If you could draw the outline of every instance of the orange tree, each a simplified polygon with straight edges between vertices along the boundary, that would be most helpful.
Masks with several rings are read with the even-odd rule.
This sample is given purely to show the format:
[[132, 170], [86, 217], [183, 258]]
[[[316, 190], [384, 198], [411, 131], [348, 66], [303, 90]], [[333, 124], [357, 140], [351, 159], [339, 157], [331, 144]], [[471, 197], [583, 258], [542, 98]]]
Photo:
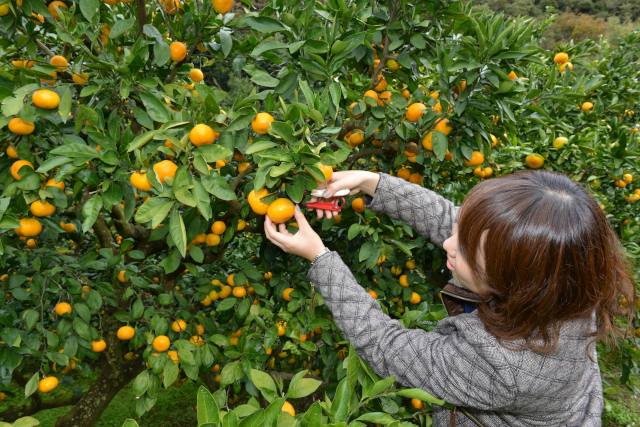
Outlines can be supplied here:
[[[307, 265], [281, 252], [261, 238], [264, 214], [289, 225], [293, 207], [336, 170], [364, 169], [389, 173], [435, 190], [458, 203], [479, 180], [533, 167], [562, 171], [592, 190], [630, 250], [638, 249], [638, 135], [637, 76], [640, 36], [634, 32], [616, 48], [587, 41], [546, 52], [537, 46], [546, 24], [485, 13], [477, 16], [457, 1], [375, 1], [275, 2], [256, 12], [247, 1], [245, 11], [231, 14], [232, 1], [180, 1], [132, 2], [0, 0], [3, 13], [0, 46], [0, 147], [0, 258], [4, 291], [0, 295], [0, 381], [7, 399], [0, 420], [8, 421], [49, 408], [72, 406], [56, 425], [92, 426], [116, 392], [133, 381], [138, 416], [152, 408], [161, 389], [201, 380], [199, 415], [201, 423], [216, 423], [224, 414], [230, 423], [268, 424], [295, 412], [289, 398], [300, 410], [316, 399], [304, 424], [316, 424], [323, 411], [332, 424], [357, 420], [386, 425], [402, 421], [429, 422], [422, 401], [443, 404], [422, 391], [395, 389], [393, 378], [380, 380], [353, 352], [305, 276]], [[349, 198], [340, 217], [313, 222], [330, 248], [339, 251], [359, 281], [387, 312], [409, 327], [431, 328], [445, 315], [436, 293], [446, 280], [442, 251], [401, 223], [365, 209], [360, 198]], [[249, 96], [233, 99], [203, 79], [202, 66], [223, 62], [248, 75], [255, 88]], [[71, 385], [75, 375], [88, 376], [95, 369], [99, 371], [89, 390], [52, 399], [46, 393]]]

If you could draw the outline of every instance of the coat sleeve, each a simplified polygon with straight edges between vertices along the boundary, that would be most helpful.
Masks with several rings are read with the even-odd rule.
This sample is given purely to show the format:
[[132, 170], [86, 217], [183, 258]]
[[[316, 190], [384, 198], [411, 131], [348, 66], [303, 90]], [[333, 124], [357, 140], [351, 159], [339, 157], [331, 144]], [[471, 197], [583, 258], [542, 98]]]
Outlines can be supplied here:
[[354, 347], [359, 356], [381, 377], [395, 376], [396, 381], [406, 387], [422, 389], [437, 397], [455, 405], [488, 410], [501, 408], [513, 403], [517, 391], [514, 377], [502, 349], [494, 338], [484, 331], [481, 321], [474, 314], [462, 315], [442, 320], [434, 332], [429, 332], [419, 329], [407, 329], [399, 322], [384, 314], [379, 305], [356, 281], [352, 273], [335, 251], [319, 257], [308, 273], [309, 279], [319, 291], [333, 314], [335, 323]]
[[366, 207], [378, 213], [383, 213], [396, 220], [401, 220], [418, 231], [422, 235], [441, 247], [446, 239], [451, 236], [459, 208], [450, 201], [432, 191], [418, 185], [410, 183], [400, 178], [394, 177], [381, 173], [379, 182], [373, 198], [365, 196]]

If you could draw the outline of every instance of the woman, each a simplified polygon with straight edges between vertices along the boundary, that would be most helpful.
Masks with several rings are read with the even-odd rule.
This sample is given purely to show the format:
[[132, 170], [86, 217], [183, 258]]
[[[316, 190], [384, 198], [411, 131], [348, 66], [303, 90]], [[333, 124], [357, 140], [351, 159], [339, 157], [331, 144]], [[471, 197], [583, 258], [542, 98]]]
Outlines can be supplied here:
[[456, 411], [434, 406], [434, 426], [566, 426], [600, 426], [603, 403], [602, 386], [594, 341], [605, 336], [605, 331], [619, 332], [612, 322], [618, 311], [619, 294], [634, 302], [636, 289], [616, 237], [600, 208], [579, 185], [562, 175], [544, 171], [524, 172], [485, 181], [473, 188], [460, 208], [425, 188], [391, 176], [360, 171], [335, 172], [323, 195], [330, 198], [338, 189], [351, 188], [351, 195], [364, 190], [366, 207], [403, 221], [447, 251], [447, 265], [453, 277], [443, 299], [451, 317], [442, 320], [432, 332], [407, 329], [383, 313], [377, 301], [365, 292], [336, 252], [329, 252], [298, 209], [295, 215], [300, 231], [292, 236], [282, 224], [279, 231], [267, 217], [265, 227], [267, 238], [284, 250], [313, 261], [308, 277], [322, 295], [337, 325], [359, 354], [382, 378], [392, 375], [403, 386], [422, 389], [457, 406]]

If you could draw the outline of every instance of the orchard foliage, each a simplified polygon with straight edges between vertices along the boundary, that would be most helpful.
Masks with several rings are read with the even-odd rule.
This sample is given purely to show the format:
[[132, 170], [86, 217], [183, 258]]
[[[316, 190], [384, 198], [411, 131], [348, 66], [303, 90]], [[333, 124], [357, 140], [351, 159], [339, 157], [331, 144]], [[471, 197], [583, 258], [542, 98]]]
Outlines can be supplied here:
[[[207, 385], [198, 394], [200, 422], [255, 425], [294, 424], [281, 410], [285, 400], [312, 397], [316, 401], [300, 419], [302, 425], [319, 425], [323, 413], [331, 423], [428, 424], [421, 402], [445, 404], [421, 391], [396, 389], [393, 379], [380, 379], [353, 352], [305, 275], [308, 265], [279, 251], [263, 239], [262, 225], [267, 206], [308, 201], [308, 194], [336, 170], [361, 169], [390, 173], [432, 189], [458, 203], [478, 181], [532, 167], [564, 172], [590, 189], [631, 251], [638, 253], [638, 81], [640, 33], [631, 34], [616, 48], [588, 41], [560, 46], [552, 54], [538, 47], [546, 23], [485, 13], [473, 15], [460, 1], [273, 1], [258, 11], [245, 4], [218, 1], [52, 2], [26, 0], [5, 3], [10, 11], [1, 18], [0, 63], [0, 149], [0, 261], [5, 292], [0, 293], [0, 381], [5, 388], [13, 379], [24, 389], [26, 399], [13, 395], [2, 421], [38, 412], [54, 387], [71, 387], [74, 375], [87, 376], [100, 361], [100, 373], [94, 385], [82, 395], [56, 401], [60, 405], [75, 405], [57, 424], [91, 426], [116, 392], [133, 380], [138, 416], [152, 408], [161, 390], [191, 380]], [[311, 220], [329, 248], [339, 251], [360, 282], [388, 313], [408, 326], [431, 330], [445, 314], [435, 295], [446, 280], [442, 251], [405, 225], [365, 209], [357, 198], [349, 198], [339, 218]], [[255, 86], [250, 96], [231, 99], [199, 70], [223, 62], [248, 75]], [[408, 410], [405, 398], [419, 399]], [[559, 52], [567, 52], [567, 58], [553, 62]]]

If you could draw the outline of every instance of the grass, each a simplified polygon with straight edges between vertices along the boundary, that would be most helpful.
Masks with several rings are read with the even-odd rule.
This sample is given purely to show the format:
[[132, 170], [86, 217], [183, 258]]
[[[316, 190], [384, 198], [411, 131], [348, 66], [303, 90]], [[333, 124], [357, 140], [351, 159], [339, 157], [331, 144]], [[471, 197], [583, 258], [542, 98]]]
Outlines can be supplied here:
[[603, 382], [603, 390], [605, 401], [605, 406], [602, 419], [604, 427], [627, 427], [640, 426], [640, 378], [639, 374], [640, 354], [637, 349], [628, 346], [626, 350], [631, 356], [631, 363], [632, 367], [628, 382], [624, 384], [621, 382], [622, 368], [621, 357], [615, 357], [621, 355], [620, 351], [616, 352], [613, 357], [606, 354], [602, 346], [599, 345], [599, 350], [601, 374]]
[[[120, 391], [113, 399], [93, 427], [121, 427], [126, 419], [130, 418], [136, 420], [141, 427], [191, 427], [198, 424], [195, 408], [196, 404], [196, 392], [199, 387], [195, 382], [189, 380], [180, 388], [171, 387], [166, 390], [161, 390], [157, 397], [155, 406], [138, 420], [135, 410], [136, 404], [136, 398], [132, 389], [132, 383]], [[66, 396], [71, 394], [73, 389], [81, 387], [86, 391], [97, 375], [95, 371], [89, 378], [81, 378], [75, 375], [75, 380], [68, 385], [60, 384], [58, 388], [50, 393], [50, 398]], [[38, 412], [33, 416], [41, 422], [40, 427], [53, 427], [58, 417], [64, 415], [72, 406]], [[24, 390], [12, 384], [8, 389], [17, 395], [13, 398], [7, 396], [6, 400], [0, 404], [0, 411], [7, 409], [8, 404], [23, 403]]]

